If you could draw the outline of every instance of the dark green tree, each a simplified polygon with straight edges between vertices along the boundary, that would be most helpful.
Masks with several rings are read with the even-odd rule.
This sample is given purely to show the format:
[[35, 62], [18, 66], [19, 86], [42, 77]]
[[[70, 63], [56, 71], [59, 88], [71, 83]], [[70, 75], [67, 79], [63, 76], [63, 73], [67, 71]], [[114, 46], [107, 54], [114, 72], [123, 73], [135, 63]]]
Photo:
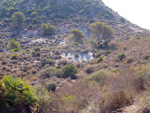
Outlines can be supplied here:
[[45, 35], [54, 35], [57, 29], [56, 26], [53, 25], [49, 23], [45, 24], [43, 24], [41, 25], [42, 29], [42, 33]]
[[104, 23], [98, 22], [94, 22], [96, 23], [92, 23], [90, 26], [90, 28], [92, 32], [93, 38], [94, 36], [97, 40], [98, 44], [99, 44], [104, 40], [105, 41], [109, 41], [114, 38], [115, 31], [112, 29], [112, 27]]
[[74, 28], [69, 32], [71, 32], [73, 41], [76, 42], [83, 43], [83, 41], [85, 37], [86, 36], [82, 33], [84, 32], [79, 31], [81, 30], [75, 29]]
[[13, 24], [17, 26], [22, 25], [22, 24], [25, 20], [25, 17], [23, 13], [19, 11], [18, 12], [14, 12], [12, 15], [12, 20]]

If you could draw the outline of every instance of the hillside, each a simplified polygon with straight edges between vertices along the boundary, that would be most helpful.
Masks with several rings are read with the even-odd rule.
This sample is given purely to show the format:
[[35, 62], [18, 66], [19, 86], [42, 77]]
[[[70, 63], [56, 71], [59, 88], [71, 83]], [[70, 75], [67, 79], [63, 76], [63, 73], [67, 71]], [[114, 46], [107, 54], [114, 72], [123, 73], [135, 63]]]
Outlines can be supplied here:
[[19, 113], [24, 112], [29, 113], [33, 112], [36, 113], [150, 113], [150, 69], [150, 31], [133, 24], [126, 19], [120, 16], [115, 12], [104, 4], [102, 0], [0, 0], [0, 112], [5, 113]]
[[80, 28], [87, 36], [91, 35], [88, 27], [90, 23], [92, 23], [98, 21], [106, 23], [109, 25], [111, 25], [116, 32], [116, 37], [119, 38], [129, 38], [133, 36], [149, 36], [149, 31], [141, 28], [138, 26], [131, 23], [127, 20], [122, 17], [121, 17], [115, 12], [108, 7], [100, 0], [42, 0], [44, 1], [36, 0], [37, 1], [31, 0], [1, 0], [0, 3], [0, 17], [1, 21], [0, 26], [3, 30], [7, 23], [7, 26], [4, 31], [1, 31], [2, 37], [8, 33], [10, 34], [14, 34], [14, 33], [11, 29], [11, 17], [14, 12], [19, 11], [23, 12], [26, 18], [26, 20], [23, 28], [21, 32], [25, 35], [25, 29], [28, 29], [29, 26], [33, 25], [34, 30], [39, 30], [39, 26], [43, 23], [45, 23], [49, 22], [57, 26], [58, 28], [59, 34], [63, 33], [68, 34], [72, 27], [73, 28]]

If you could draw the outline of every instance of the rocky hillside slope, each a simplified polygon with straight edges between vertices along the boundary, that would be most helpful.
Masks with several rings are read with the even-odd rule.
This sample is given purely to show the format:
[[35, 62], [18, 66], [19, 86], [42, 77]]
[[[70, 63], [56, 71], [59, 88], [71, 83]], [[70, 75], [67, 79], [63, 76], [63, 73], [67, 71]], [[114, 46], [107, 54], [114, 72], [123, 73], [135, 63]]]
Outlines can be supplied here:
[[2, 32], [6, 32], [6, 33], [10, 31], [9, 28], [10, 28], [8, 24], [10, 23], [11, 26], [11, 17], [14, 12], [19, 11], [23, 12], [26, 18], [26, 21], [24, 26], [33, 25], [39, 25], [35, 27], [38, 29], [38, 26], [42, 23], [50, 22], [51, 23], [57, 25], [59, 33], [59, 34], [64, 33], [69, 33], [70, 29], [76, 27], [74, 28], [78, 28], [81, 30], [87, 35], [89, 36], [90, 34], [89, 28], [88, 28], [90, 23], [92, 23], [96, 21], [104, 22], [112, 26], [113, 28], [116, 32], [116, 36], [117, 38], [124, 37], [129, 38], [133, 36], [140, 36], [138, 37], [145, 36], [149, 36], [149, 31], [141, 28], [138, 26], [133, 24], [127, 20], [120, 16], [115, 12], [104, 4], [102, 0], [42, 0], [44, 1], [38, 0], [0, 0], [0, 26], [2, 30], [5, 26], [5, 30], [0, 31]]

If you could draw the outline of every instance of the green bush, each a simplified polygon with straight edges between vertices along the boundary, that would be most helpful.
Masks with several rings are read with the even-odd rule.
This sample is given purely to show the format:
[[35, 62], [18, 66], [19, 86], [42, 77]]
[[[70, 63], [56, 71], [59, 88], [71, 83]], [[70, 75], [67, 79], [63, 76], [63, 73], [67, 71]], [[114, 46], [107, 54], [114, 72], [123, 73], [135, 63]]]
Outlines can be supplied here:
[[39, 51], [38, 50], [35, 54], [35, 56], [39, 56], [38, 57], [41, 55]]
[[14, 49], [11, 49], [10, 52], [19, 52], [21, 50], [17, 48]]
[[20, 113], [24, 111], [22, 110], [25, 110], [29, 112], [31, 112], [31, 111], [30, 107], [34, 107], [37, 106], [38, 99], [34, 92], [33, 87], [26, 83], [22, 80], [18, 78], [14, 78], [13, 76], [3, 76], [2, 80], [0, 82], [0, 112], [3, 113]]
[[57, 65], [59, 66], [56, 66], [56, 69], [61, 69], [61, 66]]
[[33, 27], [34, 26], [30, 25], [28, 26], [28, 30], [32, 29]]
[[41, 50], [41, 48], [39, 47], [35, 47], [34, 50], [35, 51], [37, 52]]
[[42, 67], [43, 66], [47, 65], [45, 64], [54, 65], [55, 63], [55, 61], [51, 59], [47, 59], [45, 58], [41, 60]]
[[23, 67], [23, 71], [26, 72], [27, 72], [28, 68], [27, 70], [27, 67]]
[[75, 46], [79, 46], [82, 45], [78, 42], [75, 42], [74, 44]]
[[122, 53], [117, 57], [122, 61], [125, 57], [126, 59], [126, 55], [123, 53]]
[[105, 52], [106, 56], [110, 54], [111, 52], [111, 50], [108, 50]]
[[21, 48], [20, 43], [14, 39], [11, 39], [8, 43], [7, 47], [8, 49], [12, 49], [16, 50], [17, 48], [17, 50]]
[[110, 19], [112, 17], [108, 14], [105, 14], [104, 17], [106, 19]]
[[106, 79], [110, 73], [108, 71], [104, 70], [100, 70], [96, 72], [95, 72], [89, 77], [85, 79], [85, 82], [89, 82], [94, 81], [98, 83], [99, 83], [100, 86], [103, 86], [105, 82]]
[[145, 55], [145, 58], [146, 60], [150, 58], [150, 55]]
[[25, 21], [27, 23], [31, 22], [33, 20], [31, 18], [27, 17]]
[[40, 51], [35, 52], [37, 51], [33, 51], [32, 54], [33, 57], [40, 57], [41, 55]]
[[42, 59], [41, 60], [42, 67], [43, 66], [47, 65], [45, 64], [49, 64], [49, 63], [46, 58]]
[[103, 44], [99, 44], [98, 47], [100, 49], [104, 49], [105, 48]]
[[40, 57], [41, 55], [39, 51], [35, 52], [34, 50], [32, 53], [33, 58], [34, 57]]
[[127, 50], [127, 47], [122, 48], [125, 50]]
[[99, 53], [96, 53], [95, 57], [97, 58], [101, 56], [101, 55], [100, 51]]
[[24, 13], [30, 15], [32, 13], [32, 9], [29, 9]]
[[41, 25], [42, 29], [42, 33], [45, 35], [54, 35], [57, 29], [56, 26], [53, 25], [49, 23], [45, 24], [43, 24]]
[[78, 71], [77, 67], [73, 66], [75, 65], [70, 64], [69, 65], [65, 65], [62, 70], [61, 75], [62, 78], [66, 78], [70, 77], [71, 79], [75, 79], [78, 78], [74, 75], [79, 72]]
[[12, 56], [11, 54], [11, 60], [17, 59], [18, 57], [18, 55], [17, 54], [13, 54]]
[[37, 12], [33, 12], [29, 15], [32, 17], [36, 17], [37, 16]]
[[35, 18], [32, 19], [32, 23], [34, 24], [38, 24], [39, 20], [36, 16]]
[[102, 61], [103, 61], [103, 57], [101, 55], [97, 60], [98, 63]]

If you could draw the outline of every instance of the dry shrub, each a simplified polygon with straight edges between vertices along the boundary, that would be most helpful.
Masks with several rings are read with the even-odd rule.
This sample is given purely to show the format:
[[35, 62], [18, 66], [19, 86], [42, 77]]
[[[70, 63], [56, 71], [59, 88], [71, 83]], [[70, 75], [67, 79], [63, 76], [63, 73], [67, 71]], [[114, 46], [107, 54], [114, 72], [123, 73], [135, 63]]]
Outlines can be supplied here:
[[[85, 79], [88, 80], [85, 85], [85, 80], [84, 81], [80, 81], [76, 80], [75, 82], [69, 82], [65, 80], [63, 82], [63, 87], [61, 87], [53, 93], [52, 92], [48, 93], [48, 92], [45, 88], [44, 91], [40, 89], [40, 91], [42, 91], [40, 98], [40, 105], [39, 112], [44, 113], [48, 112], [55, 113], [72, 113], [70, 112], [77, 113], [83, 113], [87, 112], [92, 113], [92, 112], [103, 113], [109, 113], [115, 110], [122, 108], [131, 104], [132, 102], [132, 98], [135, 94], [133, 89], [135, 88], [135, 83], [136, 79], [135, 72], [129, 71], [125, 71], [127, 70], [120, 72], [124, 75], [114, 75], [108, 76], [111, 74], [107, 71], [105, 70], [101, 70], [99, 71], [94, 73], [89, 77]], [[104, 87], [100, 87], [100, 85], [102, 86]], [[42, 86], [38, 87], [39, 88]]]
[[[56, 91], [52, 93], [51, 91], [49, 92], [47, 91], [46, 86], [35, 86], [38, 88], [40, 99], [39, 98], [40, 103], [39, 110], [38, 108], [39, 113], [72, 113], [94, 113], [92, 112], [101, 113], [109, 113], [118, 109], [120, 109], [132, 104], [133, 100], [133, 97], [137, 95], [138, 90], [139, 86], [137, 84], [137, 80], [139, 79], [136, 72], [138, 70], [133, 70], [125, 69], [119, 72], [122, 74], [113, 75], [109, 72], [105, 70], [101, 70], [94, 73], [82, 81], [81, 80], [77, 80], [70, 82], [64, 79], [62, 82], [63, 82], [63, 86], [57, 85], [60, 86]], [[142, 75], [148, 75], [148, 71], [142, 71]], [[142, 76], [144, 81], [148, 79]]]
[[32, 65], [28, 65], [26, 66], [27, 70], [28, 70], [32, 69]]
[[87, 65], [84, 70], [85, 72], [89, 74], [93, 72], [94, 72], [94, 67], [90, 65]]
[[78, 61], [76, 64], [76, 67], [82, 69], [84, 66], [84, 64]]
[[109, 76], [105, 82], [104, 89], [108, 91], [106, 92], [111, 92], [112, 93], [119, 90], [123, 90], [126, 89], [126, 84], [124, 80], [125, 79], [122, 79], [120, 75], [113, 75]]
[[48, 92], [48, 91], [45, 87], [45, 85], [37, 84], [35, 87], [35, 88], [37, 92], [37, 94], [39, 98], [39, 106], [37, 110], [37, 113], [58, 113], [59, 111], [59, 107], [60, 107], [62, 103], [60, 99], [56, 94], [55, 96], [52, 92]]
[[39, 79], [39, 77], [33, 75], [29, 75], [31, 76], [30, 81], [38, 81]]
[[9, 62], [5, 59], [1, 61], [3, 62], [0, 64], [5, 65]]
[[64, 59], [60, 59], [58, 65], [67, 65], [68, 63], [67, 59], [63, 58]]
[[124, 107], [132, 104], [133, 100], [133, 98], [136, 94], [136, 81], [135, 83], [136, 79], [135, 72], [133, 71], [134, 72], [127, 70], [129, 71], [125, 70], [121, 72], [121, 75], [112, 75], [107, 78], [105, 84], [103, 88], [104, 94], [104, 103], [102, 109], [103, 112], [108, 112], [108, 113]]
[[139, 87], [141, 90], [146, 90], [144, 89], [150, 90], [150, 72], [149, 67], [144, 67], [143, 69], [138, 72], [137, 83], [138, 81]]
[[36, 74], [37, 72], [38, 71], [34, 68], [32, 68], [31, 72], [33, 73], [31, 74]]
[[129, 92], [134, 96], [134, 95], [138, 95], [136, 93], [140, 92], [143, 87], [143, 82], [141, 82], [141, 78], [140, 80], [138, 73], [136, 72], [138, 72], [138, 68], [136, 69], [125, 69], [121, 71], [120, 70], [120, 75], [109, 76], [107, 80], [106, 81], [105, 85], [107, 88], [108, 89], [113, 91], [116, 90], [125, 90]]
[[113, 111], [117, 111], [115, 110], [122, 108], [131, 104], [132, 102], [132, 97], [131, 99], [130, 95], [128, 95], [125, 91], [121, 90], [117, 91], [112, 93], [113, 94], [109, 93], [106, 93], [104, 96], [104, 104], [103, 102], [102, 112], [109, 113]]
[[0, 54], [0, 59], [1, 61], [4, 57], [4, 55]]
[[82, 109], [79, 113], [101, 113], [101, 111], [98, 106], [97, 108], [97, 105], [94, 105], [96, 104], [91, 102], [86, 108]]
[[96, 60], [95, 61], [94, 59], [87, 62], [91, 65], [92, 65], [96, 64]]
[[88, 84], [84, 84], [84, 82], [80, 81], [78, 81], [71, 85], [67, 83], [65, 83], [63, 87], [58, 93], [58, 95], [62, 96], [64, 98], [65, 96], [65, 98], [69, 97], [70, 98], [66, 103], [66, 99], [62, 101], [64, 102], [64, 103], [61, 109], [66, 109], [67, 112], [65, 113], [75, 112], [73, 113], [78, 113], [83, 110], [87, 108], [88, 108], [88, 106], [92, 103], [94, 103], [95, 106], [95, 104], [100, 102], [100, 99], [102, 95], [101, 96], [101, 91], [99, 85], [95, 82], [91, 82]]
[[58, 85], [54, 82], [49, 82], [47, 83], [46, 84], [46, 89], [50, 92], [51, 91], [55, 91], [57, 86]]
[[132, 56], [128, 56], [126, 59], [126, 63], [132, 63], [134, 61], [134, 57]]

